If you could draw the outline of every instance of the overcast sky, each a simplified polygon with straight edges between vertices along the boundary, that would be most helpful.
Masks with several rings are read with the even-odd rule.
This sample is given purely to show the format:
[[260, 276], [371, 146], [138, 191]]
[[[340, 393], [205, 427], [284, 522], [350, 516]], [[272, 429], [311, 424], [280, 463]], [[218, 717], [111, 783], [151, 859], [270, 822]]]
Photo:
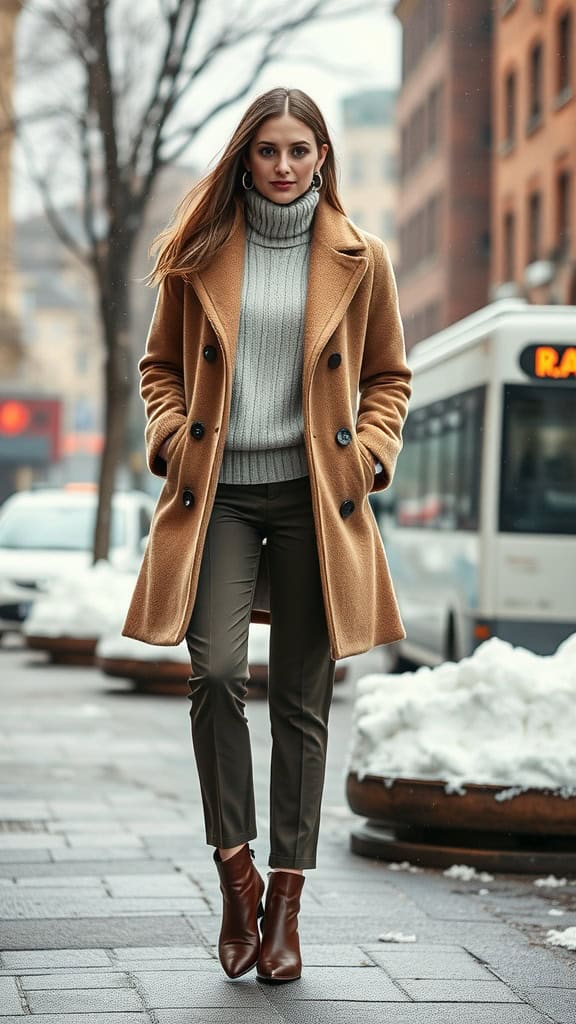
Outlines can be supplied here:
[[[333, 136], [337, 157], [340, 131], [340, 98], [348, 94], [366, 88], [398, 86], [400, 72], [400, 29], [397, 21], [391, 14], [374, 12], [307, 29], [291, 47], [307, 57], [305, 61], [288, 59], [267, 69], [262, 75], [252, 93], [212, 123], [186, 154], [186, 162], [204, 167], [213, 160], [229, 137], [243, 111], [254, 96], [276, 85], [296, 86], [309, 93], [321, 107]], [[41, 205], [34, 187], [28, 181], [22, 159], [16, 156], [13, 195], [13, 207], [16, 216], [25, 216]], [[217, 80], [213, 80], [212, 90], [221, 90], [226, 96], [242, 78], [242, 55], [228, 57], [225, 66], [219, 66]], [[329, 70], [322, 65], [326, 60], [337, 71]], [[380, 6], [381, 12], [386, 3], [375, 3], [374, 7]]]

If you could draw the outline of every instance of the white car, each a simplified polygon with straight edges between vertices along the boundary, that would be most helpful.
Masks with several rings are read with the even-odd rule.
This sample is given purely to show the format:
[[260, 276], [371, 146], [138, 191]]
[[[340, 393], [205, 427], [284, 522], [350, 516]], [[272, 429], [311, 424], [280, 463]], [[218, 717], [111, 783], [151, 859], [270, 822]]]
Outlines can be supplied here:
[[[91, 564], [93, 533], [97, 504], [96, 490], [65, 488], [19, 492], [11, 495], [0, 508], [0, 634], [18, 630], [29, 612], [36, 596], [49, 589], [52, 581], [71, 575]], [[139, 491], [116, 492], [113, 498], [109, 562], [120, 570], [137, 570], [141, 562], [144, 540], [148, 533], [155, 504], [151, 496]]]

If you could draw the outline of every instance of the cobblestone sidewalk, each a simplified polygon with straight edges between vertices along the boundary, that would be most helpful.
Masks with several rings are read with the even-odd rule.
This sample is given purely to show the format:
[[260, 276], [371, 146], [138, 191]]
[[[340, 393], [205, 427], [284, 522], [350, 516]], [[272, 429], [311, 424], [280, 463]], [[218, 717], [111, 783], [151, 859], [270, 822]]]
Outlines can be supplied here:
[[[279, 987], [258, 984], [254, 972], [234, 982], [226, 980], [215, 955], [221, 900], [210, 849], [204, 844], [199, 792], [192, 756], [187, 699], [141, 697], [92, 670], [43, 666], [41, 657], [25, 650], [2, 649], [0, 659], [0, 1024], [12, 1024], [31, 1014], [37, 1024], [307, 1024], [543, 1024], [576, 1022], [576, 965], [573, 953], [545, 945], [546, 930], [576, 924], [576, 883], [557, 889], [536, 889], [531, 878], [504, 875], [488, 883], [454, 881], [438, 871], [402, 872], [349, 853], [348, 836], [354, 822], [344, 798], [344, 768], [353, 693], [352, 683], [338, 685], [334, 701], [318, 870], [307, 872], [300, 926], [305, 973], [300, 981]], [[256, 861], [263, 873], [267, 870], [267, 786], [269, 734], [266, 702], [251, 701], [248, 707], [253, 744], [259, 820]], [[383, 942], [378, 937], [391, 930], [416, 935], [415, 943]], [[378, 651], [353, 661], [356, 675], [373, 667]]]

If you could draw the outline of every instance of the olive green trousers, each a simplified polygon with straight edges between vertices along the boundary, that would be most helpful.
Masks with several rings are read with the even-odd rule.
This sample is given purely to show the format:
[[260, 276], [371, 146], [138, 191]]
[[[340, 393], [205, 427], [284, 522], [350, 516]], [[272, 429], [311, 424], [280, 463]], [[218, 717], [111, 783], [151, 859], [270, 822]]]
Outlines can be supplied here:
[[326, 757], [328, 720], [333, 690], [335, 661], [331, 659], [316, 544], [309, 477], [285, 481], [259, 484], [218, 484], [203, 551], [196, 600], [186, 636], [192, 667], [189, 692], [192, 741], [200, 782], [207, 843], [224, 849], [254, 839], [257, 835], [251, 749], [245, 702], [248, 679], [248, 631], [263, 537], [266, 538], [270, 583], [270, 631], [268, 697], [272, 742], [269, 806], [271, 867], [315, 868]]

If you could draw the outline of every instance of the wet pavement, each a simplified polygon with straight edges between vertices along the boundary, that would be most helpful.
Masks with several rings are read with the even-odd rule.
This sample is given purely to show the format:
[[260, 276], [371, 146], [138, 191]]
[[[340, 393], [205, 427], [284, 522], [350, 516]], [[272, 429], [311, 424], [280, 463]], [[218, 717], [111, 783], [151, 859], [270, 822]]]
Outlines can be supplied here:
[[[230, 982], [219, 967], [215, 946], [219, 929], [220, 895], [210, 848], [205, 845], [186, 698], [162, 698], [133, 694], [127, 684], [104, 677], [96, 670], [44, 665], [42, 654], [6, 646], [0, 654], [0, 1024], [32, 1015], [37, 1024], [329, 1024], [532, 1024], [576, 1022], [576, 953], [546, 945], [547, 930], [576, 925], [576, 879], [559, 888], [536, 888], [533, 876], [496, 876], [493, 882], [465, 881], [445, 877], [441, 870], [393, 871], [384, 863], [357, 857], [349, 851], [350, 828], [359, 823], [344, 800], [345, 769], [355, 677], [383, 665], [381, 650], [351, 660], [351, 681], [337, 685], [333, 705], [318, 868], [306, 873], [300, 924], [304, 969], [301, 981], [279, 986], [260, 984], [252, 973]], [[261, 872], [267, 871], [269, 726], [266, 701], [247, 703], [253, 745], [259, 836], [253, 845]], [[388, 931], [416, 936], [416, 942], [380, 941]]]

